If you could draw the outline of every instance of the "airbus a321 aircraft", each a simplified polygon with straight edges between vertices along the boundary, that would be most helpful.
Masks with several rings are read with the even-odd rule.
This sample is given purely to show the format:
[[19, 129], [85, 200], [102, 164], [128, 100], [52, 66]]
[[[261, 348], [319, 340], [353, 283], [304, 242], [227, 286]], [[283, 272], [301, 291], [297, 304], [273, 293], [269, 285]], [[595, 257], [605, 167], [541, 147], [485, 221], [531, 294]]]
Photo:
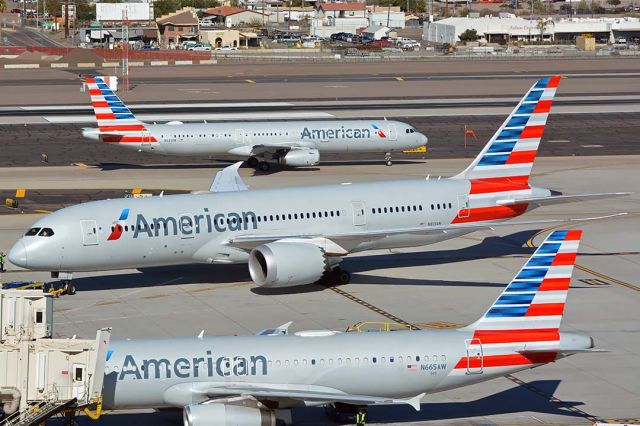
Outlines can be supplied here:
[[[351, 253], [374, 249], [421, 246], [453, 238], [477, 230], [499, 226], [546, 223], [550, 221], [505, 222], [535, 207], [571, 201], [626, 195], [621, 193], [566, 195], [531, 185], [528, 179], [560, 76], [554, 76], [537, 81], [466, 171], [450, 178], [351, 183], [258, 190], [248, 190], [237, 172], [240, 162], [217, 173], [209, 191], [178, 195], [96, 201], [65, 208], [39, 219], [11, 249], [8, 256], [13, 264], [33, 270], [53, 271], [61, 280], [69, 281], [72, 272], [122, 269], [192, 263], [248, 263], [251, 277], [259, 287], [286, 287], [312, 283], [327, 275], [336, 283], [348, 283], [350, 274], [338, 267], [342, 258]], [[74, 293], [73, 283], [67, 282], [69, 292]]]
[[227, 155], [247, 159], [250, 166], [265, 171], [269, 170], [271, 162], [294, 167], [317, 165], [322, 153], [384, 152], [387, 165], [391, 165], [391, 153], [427, 145], [427, 137], [419, 132], [412, 126], [398, 121], [384, 120], [266, 121], [210, 123], [185, 123], [174, 121], [164, 124], [150, 124], [139, 121], [100, 76], [86, 79], [97, 122], [98, 128], [84, 128], [83, 137], [144, 152], [174, 155]]
[[578, 230], [559, 230], [550, 234], [494, 303], [479, 320], [465, 328], [365, 333], [344, 333], [318, 330], [288, 334], [288, 323], [272, 332], [266, 331], [256, 336], [198, 337], [167, 339], [111, 341], [107, 355], [103, 396], [104, 407], [110, 409], [181, 407], [186, 426], [215, 425], [263, 426], [276, 424], [273, 409], [341, 403], [354, 406], [405, 403], [419, 410], [422, 398], [427, 394], [457, 388], [537, 367], [580, 352], [595, 352], [593, 339], [586, 335], [559, 330], [581, 234]]

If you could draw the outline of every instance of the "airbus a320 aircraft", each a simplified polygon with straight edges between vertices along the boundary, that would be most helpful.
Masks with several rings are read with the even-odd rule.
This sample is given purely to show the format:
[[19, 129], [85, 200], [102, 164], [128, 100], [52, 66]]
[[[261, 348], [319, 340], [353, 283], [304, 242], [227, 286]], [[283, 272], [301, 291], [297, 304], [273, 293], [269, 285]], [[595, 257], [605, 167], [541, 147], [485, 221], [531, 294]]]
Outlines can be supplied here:
[[[458, 175], [445, 179], [420, 179], [253, 190], [248, 190], [237, 172], [240, 162], [218, 173], [208, 191], [189, 194], [130, 199], [115, 199], [91, 202], [62, 209], [39, 219], [11, 249], [8, 256], [12, 264], [34, 270], [54, 271], [54, 276], [69, 282], [72, 272], [122, 269], [192, 263], [248, 263], [251, 277], [257, 285], [265, 287], [286, 287], [312, 283], [327, 275], [336, 283], [348, 283], [350, 274], [338, 266], [343, 257], [351, 253], [374, 249], [422, 246], [457, 237], [475, 230], [499, 226], [546, 223], [550, 221], [505, 222], [533, 208], [551, 204], [624, 195], [620, 193], [565, 195], [531, 185], [528, 179], [560, 76], [554, 76], [537, 81], [470, 166]], [[67, 282], [69, 293], [74, 291], [73, 283]]]
[[113, 409], [181, 407], [186, 426], [215, 425], [263, 426], [276, 424], [273, 409], [341, 403], [350, 406], [407, 403], [419, 411], [422, 398], [428, 394], [461, 387], [544, 365], [576, 353], [595, 352], [593, 339], [586, 335], [559, 330], [581, 234], [578, 230], [553, 231], [493, 304], [479, 320], [464, 328], [450, 329], [362, 333], [344, 333], [317, 330], [287, 334], [288, 324], [259, 336], [193, 337], [188, 338], [111, 341], [107, 355], [103, 396], [104, 407]]
[[151, 124], [141, 122], [108, 86], [101, 77], [87, 78], [88, 87], [97, 122], [99, 128], [84, 128], [83, 137], [144, 152], [174, 155], [228, 155], [247, 159], [250, 166], [265, 171], [269, 170], [271, 162], [294, 167], [317, 165], [322, 153], [384, 152], [387, 165], [391, 165], [391, 153], [427, 145], [427, 137], [419, 132], [412, 126], [398, 121], [384, 120], [266, 121], [210, 123], [185, 123], [174, 121], [164, 124]]

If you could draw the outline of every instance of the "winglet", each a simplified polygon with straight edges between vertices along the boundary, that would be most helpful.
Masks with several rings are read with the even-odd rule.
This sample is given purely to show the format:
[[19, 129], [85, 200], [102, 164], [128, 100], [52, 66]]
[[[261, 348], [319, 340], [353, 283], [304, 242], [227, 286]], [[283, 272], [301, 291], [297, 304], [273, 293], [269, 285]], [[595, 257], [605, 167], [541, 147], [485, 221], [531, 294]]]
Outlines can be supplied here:
[[244, 163], [240, 161], [217, 172], [210, 187], [210, 192], [216, 193], [217, 192], [226, 192], [243, 191], [248, 190], [248, 188], [239, 174], [238, 169]]
[[294, 321], [290, 321], [286, 323], [281, 325], [280, 326], [275, 328], [267, 329], [261, 331], [256, 335], [273, 336], [280, 335], [284, 335], [288, 334], [288, 330], [291, 325]]
[[200, 340], [202, 340], [204, 335], [205, 330], [204, 329], [198, 334], [197, 338]]

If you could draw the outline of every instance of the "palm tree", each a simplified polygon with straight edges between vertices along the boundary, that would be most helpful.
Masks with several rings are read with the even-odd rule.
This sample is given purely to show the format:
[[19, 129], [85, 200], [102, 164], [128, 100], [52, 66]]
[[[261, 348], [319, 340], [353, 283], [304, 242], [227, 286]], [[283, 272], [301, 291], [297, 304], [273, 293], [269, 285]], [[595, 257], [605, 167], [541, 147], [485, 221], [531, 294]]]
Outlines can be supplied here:
[[0, 0], [0, 13], [4, 13], [5, 12], [7, 7], [6, 2], [6, 0]]
[[546, 19], [543, 17], [539, 17], [537, 21], [536, 27], [540, 32], [540, 43], [544, 40], [543, 36], [544, 36], [545, 29], [548, 27], [551, 22], [550, 20]]

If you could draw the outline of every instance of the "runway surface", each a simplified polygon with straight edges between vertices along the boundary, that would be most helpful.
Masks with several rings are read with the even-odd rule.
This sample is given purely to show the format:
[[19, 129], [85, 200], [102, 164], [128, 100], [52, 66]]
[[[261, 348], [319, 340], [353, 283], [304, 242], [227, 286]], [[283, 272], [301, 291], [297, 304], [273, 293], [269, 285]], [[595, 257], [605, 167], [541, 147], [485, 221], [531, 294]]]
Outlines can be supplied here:
[[[203, 328], [206, 334], [246, 334], [293, 320], [293, 330], [328, 328], [341, 330], [360, 321], [402, 321], [434, 328], [468, 324], [481, 315], [533, 250], [529, 245], [537, 245], [548, 232], [536, 227], [513, 227], [484, 232], [422, 248], [376, 251], [348, 257], [343, 265], [354, 273], [353, 283], [335, 289], [315, 286], [268, 292], [253, 288], [245, 265], [215, 266], [202, 265], [95, 273], [75, 274], [79, 294], [55, 300], [55, 335], [91, 338], [98, 327], [114, 326], [114, 338], [190, 335], [196, 336]], [[588, 425], [595, 420], [631, 420], [640, 416], [637, 405], [640, 389], [636, 367], [640, 362], [640, 311], [636, 310], [640, 287], [636, 277], [640, 262], [640, 195], [630, 197], [554, 206], [529, 212], [525, 217], [530, 220], [630, 212], [626, 217], [580, 224], [585, 231], [563, 322], [563, 330], [592, 334], [598, 347], [610, 352], [572, 356], [550, 365], [470, 387], [427, 396], [419, 413], [405, 407], [373, 407], [368, 418], [370, 424], [523, 425], [541, 424]], [[1, 170], [0, 182], [21, 178], [29, 188], [44, 182], [58, 188], [100, 188], [142, 186], [159, 189], [189, 189], [206, 187], [210, 180], [211, 168], [134, 168], [105, 171], [89, 167], [38, 167]], [[617, 191], [635, 191], [639, 179], [638, 156], [538, 158], [534, 167], [532, 183], [570, 193]], [[467, 164], [465, 159], [424, 160], [389, 168], [381, 165], [355, 164], [342, 167], [323, 166], [316, 170], [288, 170], [265, 178], [242, 168], [240, 172], [251, 189], [289, 185], [419, 177], [455, 174]], [[106, 415], [99, 424], [179, 424], [181, 413], [152, 413], [148, 411]], [[3, 215], [0, 221], [0, 250], [5, 250], [39, 215]], [[294, 421], [300, 425], [329, 425], [320, 408], [294, 410]], [[47, 274], [21, 271], [10, 266], [4, 280], [48, 280]]]
[[[100, 166], [106, 170], [121, 168], [138, 168], [142, 165], [169, 165], [218, 164], [205, 156], [181, 157], [143, 154], [120, 147], [111, 146], [84, 139], [81, 135], [81, 128], [89, 125], [57, 124], [25, 125], [0, 125], [0, 167], [71, 165], [77, 163]], [[548, 156], [635, 154], [640, 153], [640, 144], [636, 143], [640, 129], [640, 121], [637, 113], [595, 114], [552, 114], [547, 124], [539, 155]], [[387, 117], [411, 123], [430, 138], [426, 158], [430, 159], [447, 158], [471, 158], [475, 156], [504, 120], [505, 116], [497, 116]], [[337, 165], [358, 161], [382, 161], [384, 156], [381, 152], [371, 154], [323, 155], [322, 161]], [[423, 158], [424, 154], [399, 154], [394, 157], [398, 161]], [[468, 147], [464, 147], [464, 125], [478, 136], [478, 142], [468, 136]], [[43, 164], [41, 154], [47, 154], [49, 163]], [[227, 158], [227, 162], [238, 159]]]

